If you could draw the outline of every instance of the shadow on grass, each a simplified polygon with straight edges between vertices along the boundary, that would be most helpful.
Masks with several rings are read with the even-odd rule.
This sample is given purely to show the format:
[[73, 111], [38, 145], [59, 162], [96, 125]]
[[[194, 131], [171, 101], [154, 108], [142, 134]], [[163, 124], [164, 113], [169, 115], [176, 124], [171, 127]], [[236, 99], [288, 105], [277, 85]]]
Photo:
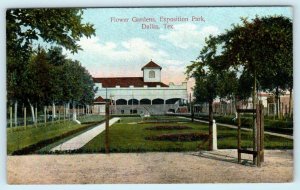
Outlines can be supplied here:
[[[200, 152], [192, 153], [186, 153], [190, 155], [199, 157], [209, 159], [220, 161], [222, 161], [232, 163], [239, 164], [238, 162], [237, 155], [236, 157], [224, 154], [214, 151], [198, 151]], [[250, 167], [256, 167], [253, 164], [252, 160], [246, 159], [242, 159], [241, 165], [242, 165]]]

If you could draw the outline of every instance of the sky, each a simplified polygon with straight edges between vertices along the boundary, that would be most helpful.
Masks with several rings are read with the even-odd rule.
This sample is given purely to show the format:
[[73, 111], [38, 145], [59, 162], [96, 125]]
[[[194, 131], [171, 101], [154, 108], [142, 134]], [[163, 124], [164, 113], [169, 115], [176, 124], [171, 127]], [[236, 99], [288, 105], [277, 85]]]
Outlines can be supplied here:
[[[241, 23], [241, 17], [246, 17], [251, 20], [257, 16], [281, 15], [292, 18], [293, 12], [292, 7], [186, 7], [184, 8], [90, 8], [84, 10], [83, 22], [93, 23], [96, 30], [96, 35], [88, 39], [84, 37], [79, 42], [83, 50], [76, 54], [65, 51], [69, 58], [76, 59], [80, 61], [89, 71], [93, 77], [137, 77], [142, 76], [141, 68], [151, 60], [162, 67], [162, 82], [166, 83], [173, 82], [176, 84], [187, 81], [185, 71], [187, 66], [198, 57], [201, 49], [205, 44], [205, 38], [211, 35], [217, 35], [232, 27], [233, 24]], [[194, 83], [193, 80], [189, 78], [188, 83], [189, 92]], [[151, 29], [143, 28], [146, 24], [150, 27], [157, 25], [160, 29]], [[142, 19], [150, 18], [150, 23]], [[181, 18], [179, 21], [171, 18]], [[168, 17], [170, 22], [165, 22]], [[143, 21], [136, 22], [139, 18]], [[169, 28], [164, 28], [166, 23]]]

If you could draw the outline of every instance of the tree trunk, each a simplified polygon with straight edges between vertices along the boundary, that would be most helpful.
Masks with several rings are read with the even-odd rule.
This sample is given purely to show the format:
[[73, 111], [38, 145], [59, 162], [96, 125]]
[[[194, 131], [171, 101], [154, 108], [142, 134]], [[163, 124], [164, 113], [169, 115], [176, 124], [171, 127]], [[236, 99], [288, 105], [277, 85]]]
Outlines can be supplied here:
[[36, 121], [34, 108], [29, 99], [28, 100], [28, 104], [29, 103], [32, 117], [33, 124], [34, 122], [34, 125]]
[[212, 134], [213, 120], [213, 101], [209, 101], [209, 150], [212, 151], [213, 149], [213, 138]]
[[17, 115], [18, 105], [18, 101], [16, 100], [14, 104], [14, 109], [15, 107], [14, 114], [14, 119], [15, 127], [17, 127]]
[[70, 100], [66, 105], [66, 114], [69, 121], [70, 119]]
[[292, 95], [293, 88], [290, 88], [289, 92], [290, 91], [289, 105], [289, 116], [291, 119], [292, 115], [292, 109], [293, 111], [292, 106], [293, 106], [292, 101], [293, 96]]
[[74, 100], [72, 103], [73, 107], [73, 111], [72, 120], [75, 121], [77, 120], [76, 105], [75, 101]]
[[56, 119], [56, 111], [55, 107], [55, 103], [53, 100], [52, 105], [52, 116], [53, 120], [52, 118], [53, 121], [55, 117]]

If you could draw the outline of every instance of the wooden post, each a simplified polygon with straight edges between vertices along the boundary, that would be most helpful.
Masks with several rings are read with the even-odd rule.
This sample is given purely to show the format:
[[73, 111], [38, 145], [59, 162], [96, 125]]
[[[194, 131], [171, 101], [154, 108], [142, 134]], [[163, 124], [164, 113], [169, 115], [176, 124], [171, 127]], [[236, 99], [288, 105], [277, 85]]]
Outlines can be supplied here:
[[238, 163], [241, 163], [241, 152], [239, 151], [241, 148], [241, 123], [240, 112], [238, 112], [238, 117], [237, 115], [238, 119], [237, 117], [238, 121], [238, 132], [237, 136], [238, 138], [238, 142], [237, 140], [238, 144], [237, 146], [238, 148]]
[[108, 153], [109, 153], [110, 146], [109, 145], [109, 104], [110, 103], [106, 102], [105, 109], [105, 152]]
[[12, 111], [12, 106], [9, 107], [10, 117], [10, 128], [14, 127], [13, 126], [13, 122], [12, 121], [13, 119], [12, 116], [13, 118], [12, 113], [13, 109]]
[[26, 107], [24, 107], [24, 126], [26, 130]]
[[256, 156], [256, 160], [253, 160], [254, 164], [255, 162], [258, 167], [262, 166], [261, 165], [260, 154], [261, 147], [260, 149], [260, 142], [261, 138], [260, 137], [261, 133], [260, 129], [261, 123], [260, 125], [261, 119], [260, 121], [261, 115], [261, 104], [259, 104], [261, 103], [257, 104], [256, 109], [256, 149], [255, 151], [257, 152]]
[[261, 127], [260, 125], [261, 130], [260, 130], [261, 132], [260, 139], [261, 137], [260, 142], [260, 147], [261, 159], [260, 157], [261, 162], [264, 162], [264, 108], [262, 104], [261, 105], [261, 118], [260, 116], [261, 123], [260, 121]]
[[[252, 130], [253, 137], [252, 142], [253, 140], [253, 151], [257, 151], [257, 138], [258, 140], [257, 136], [257, 105], [256, 108], [256, 115], [254, 112], [253, 115], [253, 132]], [[257, 155], [255, 154], [253, 154], [253, 162], [256, 166], [257, 162]], [[253, 109], [255, 109], [254, 107], [254, 103], [253, 105]]]

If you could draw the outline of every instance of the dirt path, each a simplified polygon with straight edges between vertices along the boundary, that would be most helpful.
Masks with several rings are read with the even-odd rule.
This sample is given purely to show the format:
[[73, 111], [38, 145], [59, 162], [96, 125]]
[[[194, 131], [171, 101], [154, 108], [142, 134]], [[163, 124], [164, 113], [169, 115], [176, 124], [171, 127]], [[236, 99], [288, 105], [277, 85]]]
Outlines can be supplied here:
[[[232, 182], [236, 183], [243, 182], [290, 182], [293, 178], [293, 156], [292, 151], [267, 150], [265, 154], [265, 161], [261, 168], [253, 167], [245, 160], [243, 165], [236, 163], [236, 150], [222, 150], [220, 151], [209, 152], [163, 153], [130, 153], [126, 154], [118, 153], [106, 155], [102, 154], [57, 155], [44, 155], [10, 156], [7, 157], [7, 167], [8, 183], [13, 184], [78, 184], [95, 183], [99, 184], [104, 183], [188, 183], [221, 183]], [[248, 157], [243, 155], [243, 159]]]

